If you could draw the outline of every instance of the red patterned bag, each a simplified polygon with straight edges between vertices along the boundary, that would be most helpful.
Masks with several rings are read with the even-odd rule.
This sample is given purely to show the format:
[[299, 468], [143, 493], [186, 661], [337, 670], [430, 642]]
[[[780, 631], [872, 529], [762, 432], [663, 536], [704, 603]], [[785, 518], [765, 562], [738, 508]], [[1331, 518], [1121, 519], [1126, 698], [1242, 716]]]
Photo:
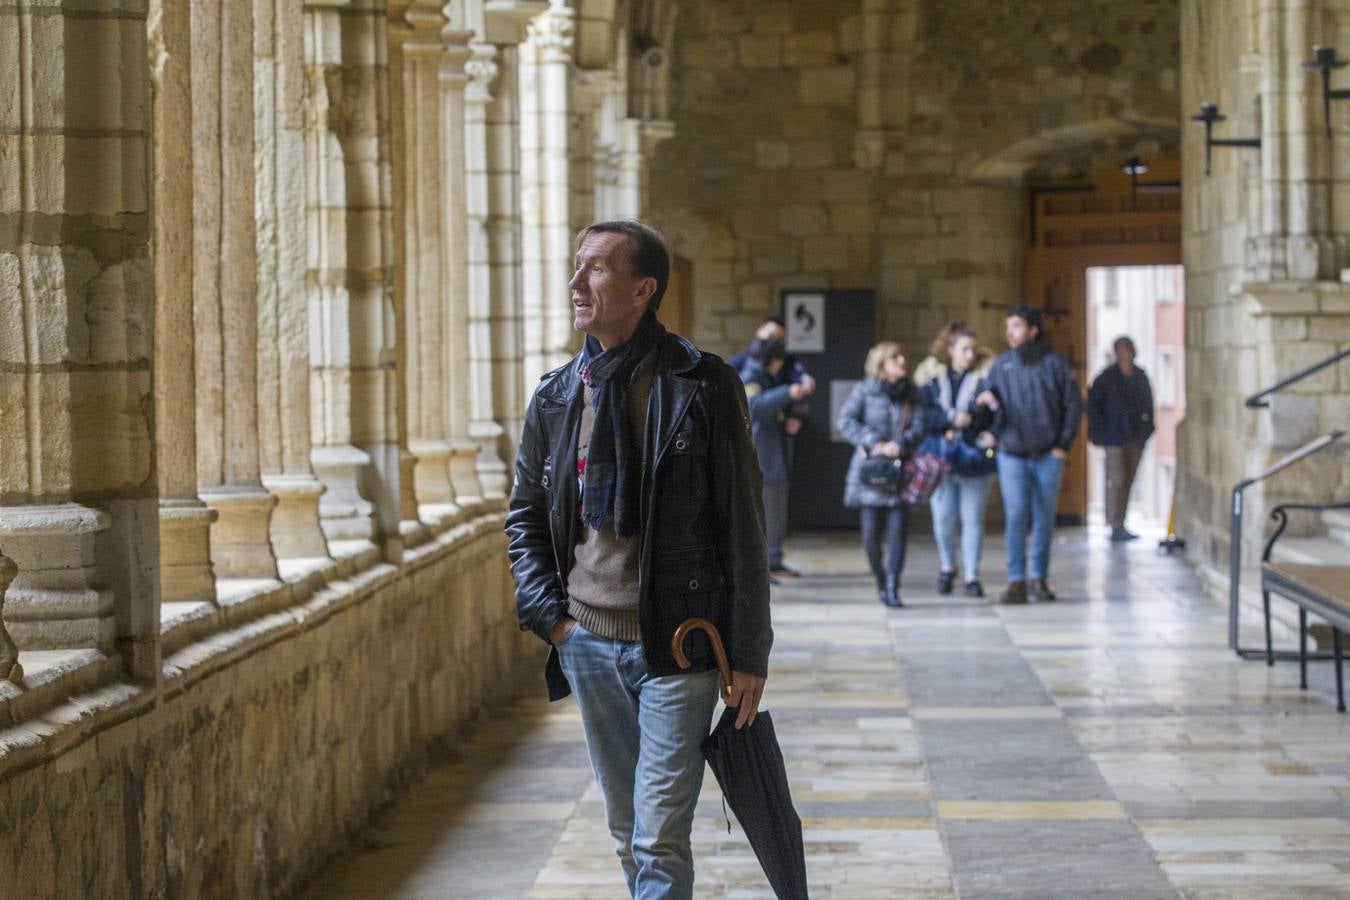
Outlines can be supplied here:
[[911, 505], [927, 503], [950, 469], [951, 464], [932, 452], [920, 449], [904, 461], [901, 479], [903, 486], [901, 493], [901, 501]]

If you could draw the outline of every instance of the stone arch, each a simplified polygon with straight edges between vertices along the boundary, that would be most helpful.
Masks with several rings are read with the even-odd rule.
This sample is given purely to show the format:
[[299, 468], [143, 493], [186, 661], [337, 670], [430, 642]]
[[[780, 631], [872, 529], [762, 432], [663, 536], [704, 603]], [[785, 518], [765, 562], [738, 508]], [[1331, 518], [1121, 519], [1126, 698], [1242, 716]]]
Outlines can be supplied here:
[[1059, 127], [1046, 129], [1001, 148], [995, 153], [974, 159], [965, 167], [969, 177], [978, 181], [1019, 183], [1028, 172], [1058, 160], [1082, 161], [1114, 149], [1148, 148], [1153, 155], [1162, 154], [1174, 157], [1179, 154], [1180, 131], [1175, 120], [1101, 118]]

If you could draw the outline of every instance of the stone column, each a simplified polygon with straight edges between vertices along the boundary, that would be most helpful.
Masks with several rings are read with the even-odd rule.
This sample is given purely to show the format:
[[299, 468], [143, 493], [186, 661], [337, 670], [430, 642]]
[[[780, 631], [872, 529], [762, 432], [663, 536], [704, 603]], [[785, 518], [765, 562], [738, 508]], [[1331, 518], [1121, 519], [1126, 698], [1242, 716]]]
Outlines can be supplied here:
[[441, 70], [447, 50], [441, 35], [446, 23], [438, 0], [396, 4], [390, 11], [392, 144], [395, 160], [394, 205], [399, 214], [394, 231], [394, 253], [398, 262], [397, 301], [403, 312], [404, 329], [402, 347], [408, 443], [415, 460], [414, 476], [417, 500], [433, 519], [459, 513], [451, 483], [448, 401], [450, 375], [445, 341], [448, 333], [449, 268], [444, 258], [448, 246], [449, 212], [443, 185], [441, 108]]
[[211, 560], [210, 529], [218, 514], [198, 497], [195, 407], [195, 371], [192, 238], [194, 222], [193, 167], [192, 142], [183, 138], [192, 133], [190, 10], [187, 4], [155, 0], [150, 4], [149, 53], [153, 91], [154, 147], [152, 172], [157, 191], [154, 206], [153, 256], [155, 285], [155, 368], [173, 377], [159, 377], [155, 393], [156, 439], [160, 528], [160, 584], [162, 601], [216, 601], [216, 588]]
[[445, 396], [450, 450], [449, 471], [456, 505], [467, 511], [481, 503], [483, 492], [475, 466], [481, 447], [470, 435], [470, 398], [468, 233], [466, 187], [465, 94], [468, 78], [465, 69], [471, 55], [469, 44], [472, 32], [453, 30], [448, 24], [441, 34], [446, 48], [440, 71], [441, 128], [440, 143], [446, 229], [443, 235], [444, 247], [445, 283], [448, 289], [443, 349], [446, 356], [448, 392]]
[[[1261, 233], [1248, 244], [1248, 272], [1259, 281], [1334, 279], [1339, 267], [1331, 222], [1330, 165], [1331, 143], [1324, 138], [1320, 81], [1302, 68], [1302, 62], [1310, 56], [1312, 45], [1324, 41], [1320, 18], [1307, 0], [1261, 0], [1258, 14], [1260, 55], [1261, 215]], [[1229, 125], [1240, 129], [1247, 116], [1233, 116]]]
[[256, 27], [254, 70], [255, 173], [257, 197], [257, 325], [259, 337], [257, 385], [262, 484], [279, 500], [271, 520], [271, 540], [278, 558], [327, 558], [327, 543], [319, 524], [319, 500], [325, 487], [313, 474], [310, 461], [308, 312], [305, 286], [306, 231], [303, 33], [305, 16], [300, 6], [287, 0], [254, 0]]
[[497, 84], [486, 110], [486, 138], [488, 146], [488, 185], [490, 213], [486, 228], [491, 269], [490, 288], [491, 340], [494, 418], [505, 427], [499, 448], [503, 459], [513, 459], [523, 423], [523, 410], [537, 379], [523, 377], [522, 361], [524, 349], [523, 336], [521, 258], [519, 105], [518, 100], [518, 46], [512, 43], [499, 47]]
[[254, 15], [250, 4], [219, 0], [193, 0], [190, 12], [194, 228], [193, 233], [193, 279], [195, 339], [197, 470], [200, 497], [220, 515], [211, 528], [212, 558], [218, 577], [277, 578], [278, 572], [270, 538], [270, 519], [276, 500], [260, 483], [257, 384], [257, 299], [254, 167], [253, 66]]
[[573, 341], [567, 285], [571, 275], [572, 237], [570, 228], [569, 129], [569, 82], [575, 12], [556, 3], [529, 22], [527, 41], [521, 46], [520, 105], [522, 256], [523, 326], [525, 381], [532, 385], [537, 376], [567, 361]]
[[152, 370], [155, 311], [150, 246], [151, 107], [146, 14], [130, 7], [95, 17], [60, 6], [21, 0], [4, 15], [6, 63], [0, 67], [0, 132], [8, 136], [0, 164], [0, 323], [0, 544], [19, 568], [5, 599], [4, 619], [18, 646], [27, 649], [85, 647], [120, 653], [129, 675], [152, 680], [158, 671], [159, 571]]
[[465, 68], [470, 80], [466, 90], [465, 125], [467, 236], [467, 282], [470, 413], [469, 436], [478, 444], [476, 470], [485, 500], [499, 501], [505, 498], [509, 485], [507, 466], [499, 452], [499, 445], [504, 429], [495, 418], [492, 363], [493, 321], [493, 263], [489, 230], [492, 216], [487, 118], [492, 86], [497, 74], [497, 49], [491, 44], [478, 43], [471, 47], [473, 55]]
[[310, 357], [310, 424], [313, 437], [312, 466], [326, 489], [319, 502], [321, 527], [329, 541], [371, 541], [374, 536], [373, 508], [361, 484], [372, 459], [352, 443], [352, 371], [348, 333], [352, 304], [348, 284], [347, 181], [343, 148], [337, 135], [340, 124], [335, 106], [343, 100], [342, 95], [330, 96], [330, 86], [341, 91], [343, 29], [340, 13], [350, 0], [308, 0], [305, 5], [305, 58], [308, 93], [305, 152], [307, 245], [306, 275]]
[[333, 120], [341, 147], [346, 188], [346, 228], [348, 305], [345, 318], [330, 335], [346, 343], [330, 374], [348, 379], [350, 390], [348, 440], [370, 460], [361, 474], [363, 493], [372, 502], [374, 530], [388, 560], [402, 556], [402, 449], [399, 444], [398, 320], [392, 287], [393, 270], [391, 161], [389, 140], [387, 11], [383, 0], [362, 0], [337, 11], [341, 24], [340, 115]]

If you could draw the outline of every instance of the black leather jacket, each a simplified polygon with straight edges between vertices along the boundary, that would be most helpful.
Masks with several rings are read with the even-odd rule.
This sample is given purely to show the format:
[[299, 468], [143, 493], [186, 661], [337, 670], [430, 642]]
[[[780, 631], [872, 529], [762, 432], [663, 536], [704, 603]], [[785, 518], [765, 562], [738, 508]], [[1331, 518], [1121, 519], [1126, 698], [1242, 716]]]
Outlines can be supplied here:
[[[765, 677], [772, 638], [762, 500], [762, 478], [751, 438], [745, 393], [738, 375], [717, 356], [702, 353], [684, 338], [669, 334], [656, 355], [643, 440], [639, 590], [639, 620], [646, 663], [653, 677], [678, 673], [669, 643], [677, 626], [688, 617], [707, 617], [719, 628], [733, 669]], [[582, 398], [579, 357], [542, 378], [527, 409], [506, 525], [520, 627], [545, 639], [566, 611], [565, 585], [580, 524], [576, 462]], [[685, 643], [693, 671], [703, 671], [715, 664], [704, 633], [694, 631]], [[554, 647], [545, 666], [550, 699], [560, 699], [570, 692]]]

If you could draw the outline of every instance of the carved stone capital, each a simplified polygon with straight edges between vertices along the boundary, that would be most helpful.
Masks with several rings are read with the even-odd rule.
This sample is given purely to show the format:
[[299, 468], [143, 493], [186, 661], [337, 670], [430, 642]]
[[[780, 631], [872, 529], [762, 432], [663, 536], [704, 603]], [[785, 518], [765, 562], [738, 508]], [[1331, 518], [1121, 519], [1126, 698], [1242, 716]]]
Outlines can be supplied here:
[[535, 17], [527, 27], [528, 40], [540, 50], [542, 63], [566, 63], [571, 61], [571, 52], [575, 42], [575, 10], [564, 7], [550, 7], [547, 11]]
[[466, 90], [466, 98], [469, 102], [488, 103], [492, 101], [491, 87], [498, 74], [496, 59], [498, 52], [494, 45], [474, 42], [470, 47], [472, 55], [465, 65], [465, 72], [469, 80]]
[[466, 84], [469, 76], [467, 70], [473, 55], [470, 44], [474, 34], [469, 31], [460, 31], [447, 27], [441, 31], [441, 56], [440, 77], [443, 82], [452, 82], [459, 85]]

